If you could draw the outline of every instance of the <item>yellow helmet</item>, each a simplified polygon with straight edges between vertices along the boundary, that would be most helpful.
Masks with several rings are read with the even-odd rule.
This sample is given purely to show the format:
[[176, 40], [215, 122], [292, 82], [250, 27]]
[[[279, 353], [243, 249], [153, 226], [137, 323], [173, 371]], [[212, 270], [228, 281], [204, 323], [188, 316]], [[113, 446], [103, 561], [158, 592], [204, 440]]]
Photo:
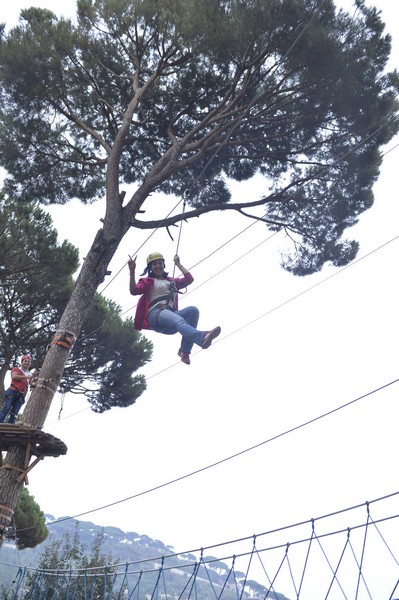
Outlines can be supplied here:
[[149, 266], [153, 261], [161, 259], [161, 260], [165, 261], [164, 257], [161, 253], [157, 252], [156, 252], [149, 254], [147, 258], [147, 266]]

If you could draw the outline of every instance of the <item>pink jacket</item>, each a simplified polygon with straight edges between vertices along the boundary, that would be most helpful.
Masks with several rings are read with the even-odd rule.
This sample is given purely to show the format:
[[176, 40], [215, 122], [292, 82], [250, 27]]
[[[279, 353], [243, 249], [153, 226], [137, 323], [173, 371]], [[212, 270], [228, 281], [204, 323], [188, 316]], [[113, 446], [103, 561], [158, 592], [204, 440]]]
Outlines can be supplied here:
[[[138, 302], [134, 322], [134, 328], [138, 330], [145, 329], [151, 329], [151, 328], [148, 322], [148, 311], [152, 286], [154, 285], [154, 278], [150, 277], [143, 278], [140, 278], [132, 295], [139, 295], [141, 296]], [[178, 278], [174, 278], [177, 290], [184, 288], [190, 284], [195, 280], [189, 272], [183, 276]], [[174, 302], [174, 306], [177, 311], [178, 308], [178, 300], [176, 295]], [[167, 281], [172, 281], [172, 277], [167, 277]]]

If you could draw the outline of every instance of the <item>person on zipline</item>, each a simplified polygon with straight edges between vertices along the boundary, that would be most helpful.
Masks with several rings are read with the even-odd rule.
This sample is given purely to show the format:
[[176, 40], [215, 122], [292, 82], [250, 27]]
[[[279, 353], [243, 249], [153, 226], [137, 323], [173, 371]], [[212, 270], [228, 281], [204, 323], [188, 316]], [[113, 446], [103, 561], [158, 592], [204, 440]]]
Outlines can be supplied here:
[[25, 400], [29, 385], [29, 381], [33, 375], [29, 370], [31, 362], [31, 357], [28, 355], [24, 355], [21, 360], [21, 367], [13, 367], [11, 371], [11, 383], [9, 387], [5, 392], [4, 404], [0, 413], [0, 423], [4, 421], [9, 413], [8, 423], [15, 423], [16, 418]]
[[174, 334], [178, 332], [183, 336], [178, 354], [184, 364], [190, 365], [190, 354], [194, 343], [206, 350], [220, 333], [222, 329], [218, 326], [209, 331], [201, 331], [196, 329], [199, 318], [199, 311], [194, 305], [178, 310], [178, 290], [186, 287], [194, 281], [193, 277], [189, 271], [182, 266], [178, 255], [174, 255], [174, 262], [181, 272], [183, 277], [171, 278], [165, 270], [165, 261], [162, 254], [156, 252], [147, 256], [147, 266], [137, 283], [135, 275], [137, 257], [133, 258], [129, 256], [128, 265], [130, 273], [129, 289], [131, 294], [141, 296], [138, 302], [134, 322], [135, 330], [151, 329], [157, 332], [167, 334]]

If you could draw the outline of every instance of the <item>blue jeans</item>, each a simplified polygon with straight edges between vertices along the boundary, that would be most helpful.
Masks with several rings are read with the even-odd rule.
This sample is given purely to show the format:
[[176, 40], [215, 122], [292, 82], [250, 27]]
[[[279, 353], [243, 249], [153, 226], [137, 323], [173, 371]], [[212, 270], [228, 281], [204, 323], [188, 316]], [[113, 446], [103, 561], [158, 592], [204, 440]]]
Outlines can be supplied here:
[[15, 423], [16, 418], [25, 400], [24, 394], [12, 389], [8, 389], [5, 393], [5, 397], [3, 406], [0, 412], [0, 422], [5, 422], [6, 417], [9, 412], [10, 414], [8, 420], [9, 423]]
[[193, 306], [189, 306], [180, 310], [174, 311], [167, 309], [162, 309], [154, 308], [149, 314], [148, 321], [152, 329], [157, 332], [167, 334], [181, 333], [182, 337], [180, 352], [190, 353], [194, 344], [201, 346], [205, 332], [196, 329], [199, 318], [199, 312], [197, 308]]

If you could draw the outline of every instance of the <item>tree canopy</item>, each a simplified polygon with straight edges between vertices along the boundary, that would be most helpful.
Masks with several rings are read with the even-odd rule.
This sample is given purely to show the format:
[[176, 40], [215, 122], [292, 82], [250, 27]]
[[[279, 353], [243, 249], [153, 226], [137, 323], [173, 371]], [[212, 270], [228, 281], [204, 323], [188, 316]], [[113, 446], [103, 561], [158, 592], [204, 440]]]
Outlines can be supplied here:
[[[149, 223], [136, 218], [137, 211], [154, 189], [180, 194], [187, 190], [193, 211], [186, 218], [213, 210], [241, 210], [259, 203], [265, 210], [264, 220], [271, 229], [287, 228], [299, 241], [284, 267], [298, 274], [312, 273], [329, 261], [342, 266], [355, 256], [358, 244], [341, 239], [344, 231], [373, 203], [372, 186], [377, 177], [381, 157], [379, 149], [398, 130], [397, 109], [398, 75], [383, 71], [390, 53], [390, 39], [377, 11], [358, 0], [355, 16], [336, 10], [332, 0], [248, 0], [78, 0], [77, 23], [55, 17], [50, 11], [34, 8], [22, 11], [20, 25], [3, 38], [0, 55], [2, 102], [0, 161], [7, 171], [6, 190], [22, 199], [63, 203], [75, 196], [85, 202], [102, 197], [118, 184], [110, 179], [110, 170], [117, 168], [118, 183], [134, 184], [142, 191], [126, 206], [124, 227], [156, 227], [161, 221]], [[244, 180], [259, 172], [266, 176], [263, 197], [236, 207], [229, 203], [228, 179]]]
[[[4, 387], [4, 378], [10, 364], [16, 363], [20, 355], [28, 351], [33, 357], [32, 366], [39, 370], [48, 346], [74, 287], [73, 274], [78, 266], [78, 250], [66, 241], [59, 245], [50, 215], [33, 202], [15, 202], [8, 198], [0, 197], [0, 333], [0, 392]], [[65, 369], [59, 391], [85, 394], [94, 411], [102, 412], [114, 406], [130, 406], [145, 389], [145, 381], [141, 375], [132, 377], [133, 373], [150, 359], [153, 345], [135, 330], [131, 318], [121, 319], [121, 307], [97, 293], [83, 325], [81, 335], [75, 345]]]
[[17, 361], [19, 356], [29, 351], [34, 359], [38, 357], [38, 361], [32, 365], [37, 367], [51, 338], [51, 327], [57, 323], [71, 293], [73, 283], [72, 274], [78, 267], [78, 250], [66, 241], [58, 245], [56, 230], [51, 226], [51, 217], [36, 204], [17, 202], [8, 199], [2, 194], [0, 198], [0, 282], [1, 286], [0, 305], [0, 380], [3, 387], [4, 378], [9, 366]]

